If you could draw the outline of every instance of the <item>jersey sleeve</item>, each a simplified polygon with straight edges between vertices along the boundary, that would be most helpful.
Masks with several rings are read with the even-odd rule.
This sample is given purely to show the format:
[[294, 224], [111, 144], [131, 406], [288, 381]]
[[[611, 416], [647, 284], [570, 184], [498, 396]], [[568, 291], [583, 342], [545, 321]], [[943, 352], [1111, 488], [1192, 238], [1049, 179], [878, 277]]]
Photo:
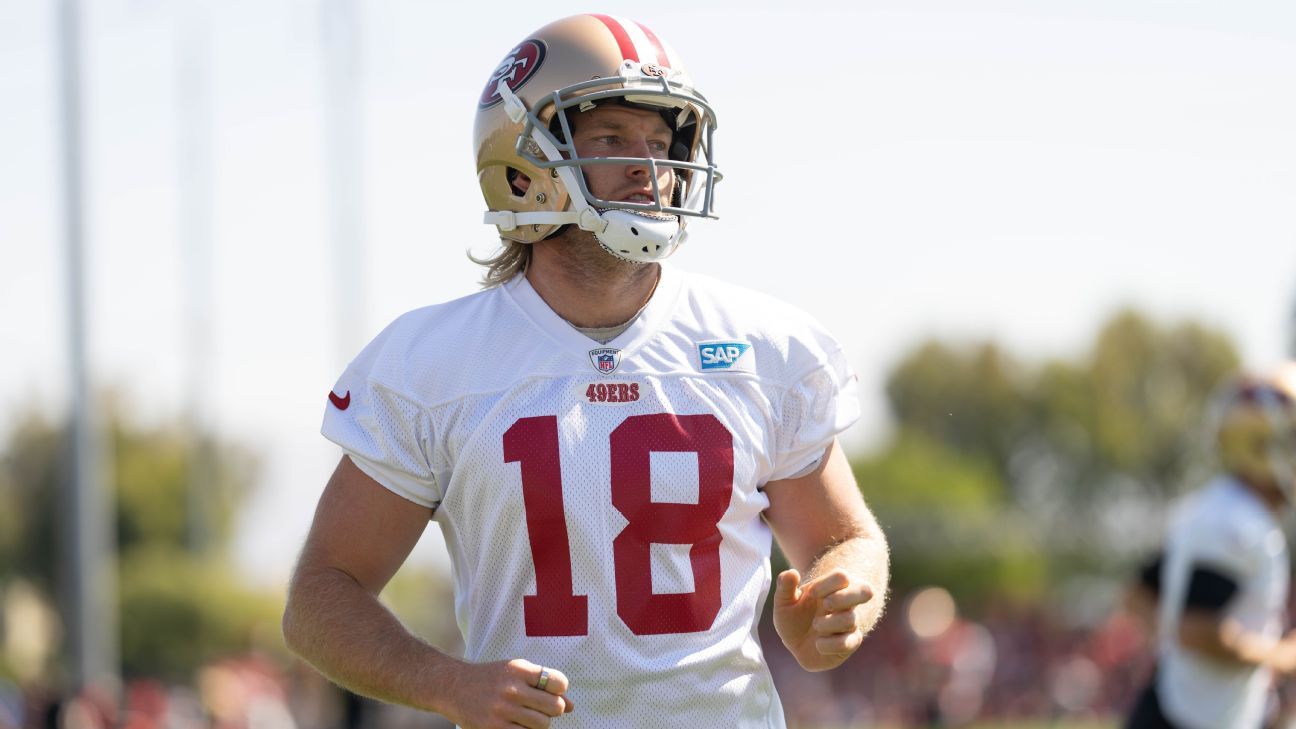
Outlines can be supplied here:
[[1237, 592], [1239, 586], [1237, 580], [1231, 575], [1209, 567], [1194, 565], [1190, 574], [1184, 603], [1186, 608], [1217, 612], [1222, 610]]
[[1249, 523], [1228, 520], [1210, 523], [1196, 533], [1192, 540], [1189, 555], [1190, 575], [1196, 572], [1205, 572], [1226, 577], [1235, 582], [1246, 579], [1255, 574], [1263, 562], [1263, 544]]
[[387, 489], [413, 502], [429, 508], [436, 508], [443, 496], [436, 475], [434, 430], [428, 410], [395, 387], [382, 382], [385, 333], [367, 347], [350, 365], [335, 385], [326, 408], [321, 431], [324, 436], [340, 446], [361, 470]]
[[840, 347], [833, 341], [812, 369], [795, 380], [784, 394], [780, 410], [780, 422], [776, 439], [771, 480], [791, 478], [803, 474], [816, 464], [836, 436], [855, 422], [860, 414], [855, 374]]

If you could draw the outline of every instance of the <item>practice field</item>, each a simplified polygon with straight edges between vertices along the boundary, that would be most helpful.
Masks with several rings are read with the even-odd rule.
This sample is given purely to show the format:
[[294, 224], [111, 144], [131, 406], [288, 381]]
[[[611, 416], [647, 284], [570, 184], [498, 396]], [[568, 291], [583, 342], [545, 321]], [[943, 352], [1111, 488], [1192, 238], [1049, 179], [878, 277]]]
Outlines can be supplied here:
[[[962, 729], [1117, 729], [1118, 721], [1069, 721], [1065, 720], [1055, 721], [1044, 719], [1030, 721], [1006, 721], [1006, 723], [996, 723], [990, 720], [990, 723], [969, 724]], [[797, 725], [795, 729], [854, 729], [853, 726], [817, 725]], [[885, 725], [873, 726], [869, 729], [915, 729], [911, 727]]]
[[981, 723], [972, 725], [967, 729], [1118, 729], [1118, 722], [1090, 721], [1060, 721], [1038, 720], [1033, 721], [1002, 723]]

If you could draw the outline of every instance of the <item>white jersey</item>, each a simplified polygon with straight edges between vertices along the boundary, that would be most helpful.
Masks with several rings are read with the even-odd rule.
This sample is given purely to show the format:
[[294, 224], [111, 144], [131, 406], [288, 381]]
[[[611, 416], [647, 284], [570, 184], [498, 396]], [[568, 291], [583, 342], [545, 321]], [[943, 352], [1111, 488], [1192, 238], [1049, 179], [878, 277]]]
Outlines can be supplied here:
[[322, 425], [324, 435], [341, 445], [361, 469], [389, 490], [435, 510], [453, 565], [456, 613], [468, 661], [521, 658], [565, 672], [576, 711], [556, 721], [563, 727], [783, 727], [783, 713], [754, 629], [770, 584], [770, 532], [760, 516], [769, 503], [762, 486], [801, 473], [819, 459], [834, 437], [859, 417], [854, 376], [839, 345], [807, 316], [768, 297], [664, 266], [658, 289], [630, 328], [605, 345], [589, 339], [555, 314], [521, 276], [500, 287], [403, 315], [368, 345], [337, 383]]
[[1178, 628], [1192, 571], [1197, 566], [1213, 569], [1237, 581], [1237, 590], [1223, 612], [1249, 631], [1277, 640], [1282, 633], [1289, 578], [1288, 553], [1284, 533], [1273, 515], [1253, 492], [1230, 477], [1220, 477], [1179, 505], [1171, 520], [1161, 574], [1157, 694], [1166, 717], [1186, 729], [1257, 729], [1262, 725], [1272, 679], [1269, 669], [1224, 663], [1199, 656], [1179, 643]]

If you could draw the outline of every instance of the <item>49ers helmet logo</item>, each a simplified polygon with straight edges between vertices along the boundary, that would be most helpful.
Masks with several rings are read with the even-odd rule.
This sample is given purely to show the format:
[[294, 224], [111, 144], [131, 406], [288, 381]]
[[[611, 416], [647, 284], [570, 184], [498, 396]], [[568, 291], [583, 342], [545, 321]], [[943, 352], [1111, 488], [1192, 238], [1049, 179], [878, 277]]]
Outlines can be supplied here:
[[503, 80], [509, 89], [515, 92], [539, 69], [545, 59], [545, 46], [542, 40], [528, 39], [512, 50], [500, 63], [491, 76], [479, 99], [479, 107], [484, 109], [501, 102], [502, 98], [498, 93], [498, 84]]

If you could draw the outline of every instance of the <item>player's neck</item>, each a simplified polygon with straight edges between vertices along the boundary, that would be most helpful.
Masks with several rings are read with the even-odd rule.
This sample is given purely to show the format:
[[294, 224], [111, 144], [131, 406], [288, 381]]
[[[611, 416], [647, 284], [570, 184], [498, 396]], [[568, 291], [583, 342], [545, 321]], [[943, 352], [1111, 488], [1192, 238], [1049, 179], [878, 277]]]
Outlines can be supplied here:
[[533, 244], [532, 256], [526, 274], [531, 286], [556, 314], [577, 327], [612, 327], [628, 321], [643, 308], [654, 292], [660, 272], [659, 264], [637, 264], [618, 259], [603, 251], [590, 239], [571, 236], [560, 239], [553, 239]]

